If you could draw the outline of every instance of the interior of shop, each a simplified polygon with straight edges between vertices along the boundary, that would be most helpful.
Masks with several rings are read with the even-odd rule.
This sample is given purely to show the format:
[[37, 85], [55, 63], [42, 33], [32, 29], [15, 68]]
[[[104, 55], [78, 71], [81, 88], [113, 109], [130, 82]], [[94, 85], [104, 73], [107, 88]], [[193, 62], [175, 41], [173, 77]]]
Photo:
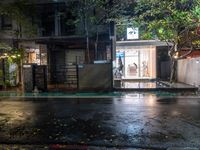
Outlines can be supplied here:
[[116, 48], [116, 67], [119, 71], [121, 76], [114, 76], [114, 78], [129, 79], [152, 79], [156, 78], [156, 47], [154, 46], [121, 46]]
[[25, 41], [20, 43], [19, 42], [19, 47], [20, 47], [24, 49], [24, 53], [23, 62], [25, 64], [32, 64], [43, 65], [47, 65], [47, 46], [44, 44], [37, 44], [33, 41]]

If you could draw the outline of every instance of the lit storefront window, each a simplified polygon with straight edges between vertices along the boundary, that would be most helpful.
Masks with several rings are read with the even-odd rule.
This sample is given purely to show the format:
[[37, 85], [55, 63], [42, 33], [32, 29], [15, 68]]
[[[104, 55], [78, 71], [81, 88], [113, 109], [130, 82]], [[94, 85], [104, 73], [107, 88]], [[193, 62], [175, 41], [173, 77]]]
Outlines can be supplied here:
[[24, 59], [24, 63], [28, 63], [40, 65], [47, 65], [47, 52], [46, 48], [42, 45], [37, 45], [33, 48], [25, 48]]
[[155, 67], [156, 61], [156, 48], [152, 46], [125, 46], [121, 47], [117, 47], [117, 55], [116, 64], [117, 64], [119, 57], [118, 55], [122, 53], [124, 54], [124, 57], [121, 57], [124, 65], [124, 72], [122, 76], [122, 78], [128, 79], [145, 78], [155, 78], [156, 76], [156, 65]]
[[31, 63], [40, 64], [40, 54], [39, 49], [35, 49], [29, 48], [31, 49], [26, 49], [25, 54], [25, 63]]

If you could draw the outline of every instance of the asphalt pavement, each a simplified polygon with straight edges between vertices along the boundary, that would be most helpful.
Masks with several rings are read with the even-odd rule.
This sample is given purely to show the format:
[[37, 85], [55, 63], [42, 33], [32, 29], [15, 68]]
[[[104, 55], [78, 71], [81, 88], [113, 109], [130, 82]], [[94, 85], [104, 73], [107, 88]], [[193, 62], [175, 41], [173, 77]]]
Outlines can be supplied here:
[[162, 149], [179, 148], [192, 148], [196, 150], [200, 148], [200, 97], [163, 97], [149, 96], [143, 97], [132, 95], [128, 96], [118, 97], [86, 97], [66, 98], [46, 97], [41, 98], [33, 97], [0, 97], [0, 141], [1, 145], [35, 145], [54, 146], [57, 144], [62, 145], [75, 145], [91, 147], [106, 147], [111, 148], [115, 147], [122, 148]]

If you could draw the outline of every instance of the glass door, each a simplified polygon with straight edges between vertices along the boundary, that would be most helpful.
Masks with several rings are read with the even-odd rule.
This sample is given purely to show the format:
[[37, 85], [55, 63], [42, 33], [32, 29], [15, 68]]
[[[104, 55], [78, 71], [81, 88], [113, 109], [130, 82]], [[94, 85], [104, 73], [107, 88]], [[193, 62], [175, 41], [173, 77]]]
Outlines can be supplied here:
[[127, 51], [125, 55], [125, 77], [128, 78], [135, 78], [139, 77], [139, 67], [138, 69], [139, 65], [139, 51], [137, 50], [129, 50], [131, 51]]
[[150, 77], [150, 73], [149, 72], [151, 68], [150, 65], [150, 52], [147, 48], [147, 50], [143, 49], [137, 50], [131, 49], [133, 50], [126, 51], [125, 56], [125, 78], [131, 78], [129, 79], [139, 78], [146, 78]]
[[149, 59], [150, 55], [150, 51], [148, 50], [142, 50], [141, 49], [139, 58], [140, 60], [140, 68], [139, 66], [140, 70], [140, 76], [141, 78], [145, 78], [150, 77], [149, 70], [150, 66], [149, 61], [150, 63]]

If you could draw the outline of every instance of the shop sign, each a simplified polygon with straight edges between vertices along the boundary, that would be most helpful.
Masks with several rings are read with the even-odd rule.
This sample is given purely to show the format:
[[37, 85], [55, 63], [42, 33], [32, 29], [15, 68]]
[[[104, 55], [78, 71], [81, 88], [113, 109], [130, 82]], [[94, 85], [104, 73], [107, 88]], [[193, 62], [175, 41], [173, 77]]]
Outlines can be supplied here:
[[79, 66], [78, 64], [78, 68], [82, 69], [83, 67], [84, 69], [84, 65], [80, 64]]
[[23, 68], [31, 68], [31, 65], [23, 65]]
[[133, 28], [129, 27], [128, 29], [127, 27], [127, 39], [139, 39], [139, 28]]

